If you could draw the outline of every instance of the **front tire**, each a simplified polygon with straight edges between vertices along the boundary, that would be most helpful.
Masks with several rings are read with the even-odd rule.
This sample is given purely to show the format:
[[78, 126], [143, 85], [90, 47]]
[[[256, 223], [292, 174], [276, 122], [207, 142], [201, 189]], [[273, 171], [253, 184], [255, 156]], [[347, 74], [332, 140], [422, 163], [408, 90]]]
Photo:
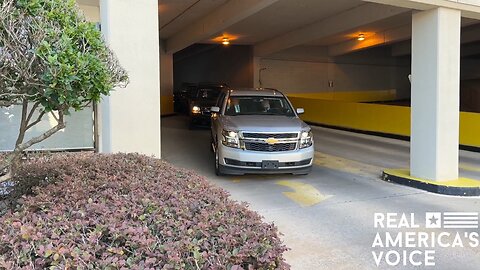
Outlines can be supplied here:
[[215, 159], [214, 157], [215, 174], [218, 176], [222, 176], [223, 174], [220, 167], [219, 158], [218, 147], [215, 147], [214, 153]]
[[210, 144], [210, 151], [213, 153], [215, 153], [215, 148], [214, 139], [213, 135], [211, 135]]

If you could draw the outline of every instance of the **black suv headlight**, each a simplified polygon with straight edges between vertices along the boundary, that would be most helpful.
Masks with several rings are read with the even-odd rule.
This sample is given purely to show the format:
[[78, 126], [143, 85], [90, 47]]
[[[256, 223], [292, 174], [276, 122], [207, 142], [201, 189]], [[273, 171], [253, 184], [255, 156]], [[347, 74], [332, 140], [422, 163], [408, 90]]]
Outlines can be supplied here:
[[299, 148], [301, 149], [309, 147], [313, 145], [313, 134], [310, 129], [309, 131], [302, 131], [300, 135], [300, 144]]
[[240, 148], [239, 137], [238, 132], [234, 131], [223, 130], [222, 133], [223, 137], [222, 144], [226, 146], [236, 148]]
[[197, 114], [201, 113], [201, 108], [198, 106], [193, 106], [192, 108], [192, 112], [193, 114]]

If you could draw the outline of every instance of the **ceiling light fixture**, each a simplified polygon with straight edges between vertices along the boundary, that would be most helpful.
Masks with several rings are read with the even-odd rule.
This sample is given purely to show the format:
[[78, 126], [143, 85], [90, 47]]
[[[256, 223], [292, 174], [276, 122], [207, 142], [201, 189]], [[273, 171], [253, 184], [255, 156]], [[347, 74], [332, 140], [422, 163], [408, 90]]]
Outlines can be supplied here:
[[365, 40], [365, 38], [364, 34], [359, 34], [357, 40], [361, 41]]
[[226, 37], [224, 37], [222, 43], [224, 45], [229, 45], [230, 43], [229, 39]]

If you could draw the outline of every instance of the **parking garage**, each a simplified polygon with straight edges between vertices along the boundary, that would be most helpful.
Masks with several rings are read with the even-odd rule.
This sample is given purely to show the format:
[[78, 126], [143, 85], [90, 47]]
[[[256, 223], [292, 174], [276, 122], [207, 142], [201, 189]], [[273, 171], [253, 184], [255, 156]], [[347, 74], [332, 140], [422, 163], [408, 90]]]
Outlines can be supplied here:
[[[375, 233], [370, 224], [374, 212], [422, 213], [433, 211], [478, 211], [478, 199], [468, 200], [438, 195], [432, 193], [475, 195], [462, 187], [471, 187], [478, 191], [479, 165], [478, 147], [480, 76], [478, 67], [479, 55], [478, 7], [473, 2], [431, 1], [231, 1], [176, 3], [160, 1], [160, 25], [163, 97], [170, 101], [188, 85], [201, 82], [216, 82], [238, 87], [273, 88], [283, 91], [295, 106], [306, 109], [302, 119], [312, 125], [315, 141], [315, 157], [312, 173], [307, 176], [261, 176], [257, 175], [218, 177], [214, 175], [214, 157], [209, 152], [210, 129], [187, 130], [188, 116], [177, 114], [162, 120], [162, 157], [168, 161], [199, 172], [229, 191], [235, 199], [248, 202], [256, 210], [283, 229], [286, 243], [291, 247], [287, 260], [296, 269], [372, 269], [371, 246], [365, 246]], [[473, 269], [480, 256], [475, 248], [447, 259], [447, 253], [455, 250], [444, 249], [438, 252], [437, 266], [442, 269], [455, 268], [459, 265]], [[162, 110], [163, 115], [175, 114], [174, 105]], [[169, 144], [171, 138], [179, 143]], [[381, 181], [386, 179], [399, 185]], [[221, 44], [227, 39], [229, 44]]]
[[[420, 186], [453, 187], [455, 195], [475, 194], [480, 181], [480, 68], [480, 5], [479, 1], [367, 0], [318, 1], [314, 0], [215, 0], [159, 0], [157, 4], [150, 1], [79, 0], [80, 6], [91, 21], [99, 22], [107, 40], [129, 72], [132, 81], [127, 89], [119, 90], [103, 100], [95, 114], [96, 130], [92, 119], [93, 107], [82, 116], [72, 115], [73, 128], [63, 130], [80, 136], [67, 143], [60, 136], [40, 147], [47, 149], [95, 149], [101, 152], [138, 152], [159, 157], [177, 166], [190, 169], [230, 192], [234, 199], [248, 202], [251, 208], [279, 227], [286, 245], [291, 249], [285, 256], [294, 269], [372, 269], [375, 265], [372, 243], [378, 230], [372, 225], [375, 213], [415, 213], [417, 222], [424, 224], [426, 212], [466, 212], [479, 214], [479, 195], [469, 198], [436, 194]], [[275, 88], [287, 95], [294, 106], [306, 109], [301, 118], [311, 125], [315, 140], [315, 153], [312, 172], [307, 176], [275, 175], [215, 176], [214, 158], [210, 150], [210, 130], [206, 128], [188, 129], [188, 115], [176, 112], [174, 98], [187, 86], [204, 82], [224, 83], [233, 88]], [[479, 248], [471, 247], [437, 247], [435, 263], [438, 269], [476, 269], [480, 261]], [[400, 179], [399, 184], [383, 181], [382, 176]], [[441, 228], [431, 229], [419, 228], [423, 231], [441, 233]], [[16, 113], [6, 114], [10, 124]], [[460, 228], [460, 233], [471, 233], [469, 228]], [[392, 267], [384, 262], [379, 268]], [[407, 182], [418, 183], [410, 188]]]

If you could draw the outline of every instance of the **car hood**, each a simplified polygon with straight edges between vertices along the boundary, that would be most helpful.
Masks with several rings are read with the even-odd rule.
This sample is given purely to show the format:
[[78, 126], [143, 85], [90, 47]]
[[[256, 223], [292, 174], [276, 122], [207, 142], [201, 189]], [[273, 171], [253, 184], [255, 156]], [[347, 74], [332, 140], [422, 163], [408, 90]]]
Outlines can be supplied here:
[[191, 102], [192, 106], [196, 106], [210, 108], [210, 107], [215, 106], [216, 100], [204, 99], [200, 99], [196, 100], [192, 100]]
[[309, 129], [309, 126], [300, 119], [296, 117], [281, 116], [273, 115], [262, 116], [256, 115], [239, 115], [237, 116], [225, 116], [223, 126], [227, 129], [237, 131], [267, 132], [297, 132]]

